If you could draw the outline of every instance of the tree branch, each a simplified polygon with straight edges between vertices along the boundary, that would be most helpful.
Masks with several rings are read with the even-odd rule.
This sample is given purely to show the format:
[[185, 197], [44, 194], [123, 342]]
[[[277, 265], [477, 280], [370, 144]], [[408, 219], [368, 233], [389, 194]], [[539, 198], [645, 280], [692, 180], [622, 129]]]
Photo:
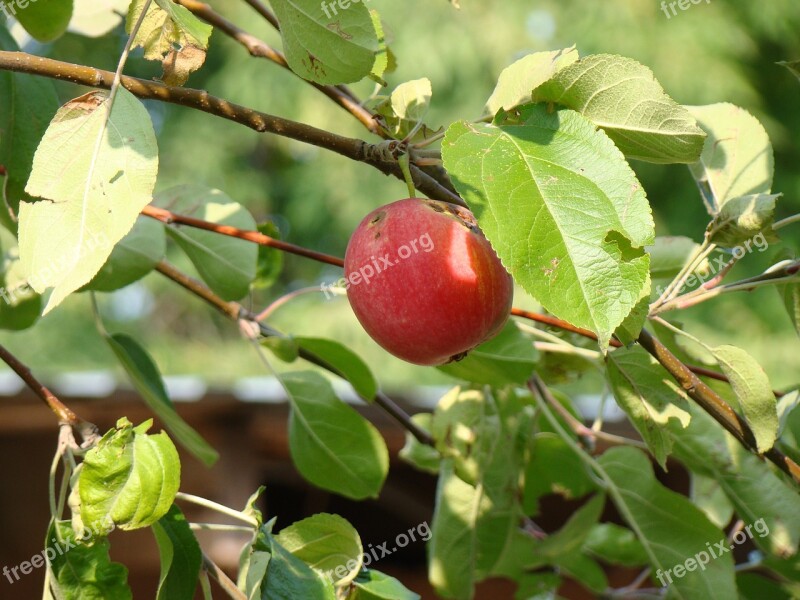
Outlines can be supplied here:
[[[272, 133], [332, 151], [355, 161], [366, 163], [384, 173], [404, 180], [403, 173], [393, 154], [399, 142], [391, 141], [373, 145], [362, 140], [343, 136], [294, 121], [265, 113], [218, 98], [203, 90], [169, 86], [158, 82], [123, 76], [120, 83], [137, 98], [161, 101], [196, 109], [244, 125], [258, 132]], [[0, 51], [0, 69], [47, 77], [96, 88], [109, 89], [113, 86], [114, 73], [94, 68], [41, 57], [22, 52]], [[415, 187], [431, 198], [465, 206], [464, 201], [429, 175], [412, 165], [412, 175]]]
[[93, 442], [97, 437], [98, 431], [95, 425], [81, 418], [72, 410], [64, 404], [45, 386], [32, 374], [31, 370], [2, 345], [0, 345], [0, 357], [25, 383], [53, 412], [57, 417], [60, 424], [66, 425], [78, 431], [85, 444]]
[[[264, 337], [276, 337], [281, 336], [280, 332], [259, 321], [255, 315], [236, 302], [229, 302], [220, 298], [203, 284], [181, 272], [165, 261], [161, 261], [155, 268], [161, 273], [194, 294], [201, 298], [225, 315], [235, 321], [243, 320], [254, 323]], [[418, 426], [405, 411], [390, 398], [380, 391], [376, 395], [374, 402], [383, 409], [396, 420], [420, 442], [427, 445], [433, 445], [433, 439], [430, 434]], [[346, 379], [343, 373], [314, 354], [301, 348], [298, 355], [305, 360], [338, 376]]]
[[[638, 339], [639, 344], [657, 360], [681, 386], [687, 394], [694, 400], [711, 416], [740, 442], [747, 449], [760, 456], [754, 436], [749, 426], [736, 412], [732, 410], [722, 398], [693, 373], [658, 340], [643, 329]], [[800, 466], [776, 448], [772, 448], [762, 455], [792, 477], [800, 486]]]

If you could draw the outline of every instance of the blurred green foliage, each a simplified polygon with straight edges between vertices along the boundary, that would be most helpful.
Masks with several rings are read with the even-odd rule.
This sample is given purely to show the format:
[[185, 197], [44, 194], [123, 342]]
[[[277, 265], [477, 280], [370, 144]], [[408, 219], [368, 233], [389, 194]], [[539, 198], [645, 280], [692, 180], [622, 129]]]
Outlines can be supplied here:
[[[390, 87], [410, 79], [429, 77], [434, 87], [428, 123], [437, 127], [462, 118], [478, 118], [502, 68], [528, 52], [576, 45], [580, 53], [622, 53], [650, 66], [668, 93], [683, 105], [728, 101], [746, 108], [764, 123], [774, 144], [776, 163], [775, 190], [784, 193], [777, 215], [800, 212], [800, 82], [776, 61], [800, 59], [800, 4], [795, 0], [716, 0], [695, 5], [668, 18], [657, 0], [545, 0], [463, 1], [460, 12], [440, 0], [373, 1], [370, 6], [381, 12], [399, 68], [387, 76]], [[258, 133], [197, 111], [148, 101], [159, 139], [161, 162], [158, 189], [191, 182], [216, 186], [251, 209], [258, 221], [274, 220], [286, 240], [342, 256], [350, 233], [371, 208], [406, 195], [404, 183], [346, 159], [294, 141]], [[155, 273], [136, 288], [99, 299], [110, 329], [131, 332], [148, 347], [165, 373], [200, 373], [220, 384], [246, 374], [264, 374], [262, 365], [234, 327]], [[187, 84], [238, 103], [344, 134], [371, 139], [353, 118], [291, 74], [262, 59], [251, 58], [241, 46], [215, 30], [207, 63]], [[776, 387], [796, 383], [800, 364], [796, 335], [773, 289], [700, 305], [681, 316], [689, 328], [711, 344], [725, 342], [744, 346], [765, 365]], [[37, 370], [96, 369], [114, 365], [114, 360], [93, 327], [86, 295], [77, 295], [29, 332], [3, 333], [4, 343]], [[387, 386], [446, 380], [441, 373], [400, 363], [379, 349], [361, 332], [344, 298], [327, 301], [320, 294], [302, 296], [277, 312], [273, 324], [295, 334], [335, 337], [366, 356]], [[708, 217], [686, 167], [633, 164], [653, 204], [659, 234], [684, 234], [700, 240]], [[113, 70], [126, 37], [121, 28], [99, 40], [68, 34], [52, 45], [32, 47], [33, 52]], [[245, 303], [259, 309], [286, 291], [339, 278], [339, 270], [289, 256], [276, 286], [257, 293]], [[277, 47], [280, 37], [242, 1], [211, 2], [224, 16]], [[754, 253], [732, 273], [733, 278], [760, 271], [777, 252]], [[161, 67], [143, 61], [140, 49], [132, 58], [126, 72], [147, 78], [158, 77]], [[795, 225], [784, 230], [784, 239], [800, 250], [800, 230]], [[63, 101], [84, 92], [69, 84], [57, 84]], [[377, 91], [370, 82], [355, 86], [362, 98]], [[191, 272], [191, 266], [173, 249], [173, 260]], [[531, 308], [534, 304], [520, 293], [515, 304]]]

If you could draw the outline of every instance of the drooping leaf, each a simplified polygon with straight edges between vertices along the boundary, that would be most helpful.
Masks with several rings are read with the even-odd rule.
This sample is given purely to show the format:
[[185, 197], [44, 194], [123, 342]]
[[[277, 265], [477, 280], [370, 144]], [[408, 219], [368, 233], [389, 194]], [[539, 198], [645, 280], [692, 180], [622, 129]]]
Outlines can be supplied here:
[[[31, 172], [35, 151], [46, 131], [50, 121], [58, 109], [58, 101], [52, 81], [40, 77], [7, 71], [0, 71], [0, 162], [7, 170], [2, 192], [6, 204], [15, 217], [18, 213], [20, 200], [31, 201], [31, 197], [25, 193], [24, 189]], [[0, 50], [19, 51], [19, 47], [5, 28], [0, 27]], [[6, 211], [1, 201], [0, 210]]]
[[497, 85], [487, 102], [486, 109], [488, 113], [495, 114], [499, 109], [509, 110], [517, 106], [532, 102], [532, 91], [540, 85], [549, 80], [556, 72], [578, 60], [578, 53], [574, 46], [560, 50], [532, 53], [518, 60], [503, 70], [499, 76]]
[[151, 526], [158, 546], [161, 568], [156, 600], [193, 600], [202, 562], [202, 554], [199, 544], [184, 515], [177, 506], [173, 505], [165, 516]]
[[131, 600], [132, 593], [127, 581], [128, 570], [124, 565], [112, 562], [109, 556], [109, 542], [104, 536], [109, 532], [104, 530], [100, 536], [77, 535], [72, 529], [69, 521], [57, 521], [51, 523], [47, 533], [46, 548], [48, 558], [52, 555], [50, 562], [51, 575], [50, 584], [57, 600], [79, 600], [99, 598], [112, 598], [120, 600]]
[[372, 70], [368, 76], [382, 86], [387, 84], [383, 79], [384, 74], [390, 71], [390, 58], [391, 52], [387, 43], [383, 25], [378, 11], [374, 9], [370, 9], [370, 14], [375, 31], [378, 43]]
[[708, 226], [709, 236], [711, 241], [723, 247], [731, 247], [743, 244], [760, 234], [769, 234], [772, 239], [776, 239], [771, 229], [774, 218], [775, 203], [781, 194], [758, 194], [740, 197], [728, 199], [719, 212]]
[[[161, 79], [168, 85], [182, 86], [187, 80], [190, 74], [200, 68], [204, 62], [212, 27], [198, 18], [186, 8], [170, 0], [154, 0], [149, 6], [141, 26], [134, 39], [132, 48], [143, 47], [145, 59], [162, 61], [164, 72]], [[126, 23], [126, 30], [129, 34], [141, 15], [146, 0], [133, 0], [129, 8]]]
[[331, 580], [338, 586], [344, 586], [353, 581], [361, 569], [363, 554], [363, 547], [358, 533], [348, 521], [337, 515], [325, 513], [319, 513], [290, 525], [282, 530], [275, 538], [284, 548], [320, 574]]
[[800, 283], [791, 283], [779, 287], [778, 290], [782, 297], [784, 304], [792, 322], [799, 336], [800, 334]]
[[[199, 229], [186, 227], [168, 227], [167, 232], [188, 256], [203, 279], [213, 291], [226, 300], [237, 300], [246, 295], [252, 282], [256, 277], [258, 246], [247, 241]], [[154, 204], [178, 214], [250, 231], [257, 229], [251, 213], [221, 191], [194, 184], [188, 184], [175, 187], [157, 194]]]
[[[734, 562], [728, 550], [714, 558], [708, 555], [708, 547], [724, 539], [724, 532], [710, 522], [703, 513], [686, 498], [666, 488], [655, 479], [652, 468], [645, 454], [634, 448], [620, 447], [607, 450], [598, 461], [613, 486], [610, 495], [623, 517], [642, 543], [657, 578], [661, 575], [662, 584], [669, 584], [670, 591], [675, 598], [691, 599], [728, 600], [736, 597], [734, 574]], [[704, 569], [699, 569], [694, 557], [703, 551], [708, 559]], [[692, 571], [685, 567], [688, 557], [696, 562]], [[677, 566], [683, 571], [682, 577], [674, 571]]]
[[760, 122], [744, 109], [728, 103], [720, 103], [704, 106], [687, 107], [700, 126], [708, 134], [699, 160], [690, 166], [691, 172], [702, 188], [707, 187], [712, 197], [707, 199], [711, 205], [712, 213], [716, 213], [732, 198], [760, 194], [770, 194], [774, 168], [773, 152], [769, 137]]
[[631, 530], [612, 523], [600, 523], [593, 526], [585, 540], [584, 549], [596, 558], [607, 563], [633, 567], [641, 566], [648, 563], [648, 557], [641, 543]]
[[85, 290], [107, 292], [122, 288], [140, 279], [152, 271], [166, 253], [166, 237], [163, 225], [159, 222], [144, 216], [140, 216], [129, 233], [117, 243], [106, 262], [90, 282], [81, 289]]
[[445, 165], [457, 189], [461, 192], [503, 263], [515, 280], [556, 316], [597, 333], [602, 347], [643, 296], [649, 293], [649, 259], [643, 247], [654, 242], [654, 229], [651, 212], [640, 184], [617, 148], [604, 134], [575, 112], [562, 110], [549, 114], [544, 106], [526, 106], [492, 124], [454, 123], [448, 130], [442, 149]]
[[620, 348], [607, 355], [607, 370], [610, 383], [618, 404], [626, 413], [662, 468], [666, 469], [666, 459], [671, 450], [672, 440], [666, 427], [671, 420], [676, 420], [684, 427], [688, 425], [690, 418], [686, 396], [659, 363], [639, 346], [630, 348]]
[[690, 498], [706, 515], [712, 523], [723, 529], [728, 525], [735, 509], [726, 496], [724, 490], [719, 482], [713, 478], [693, 473], [691, 480]]
[[302, 475], [314, 485], [354, 499], [360, 499], [377, 496], [388, 473], [388, 452], [384, 441], [375, 427], [349, 406], [337, 398], [331, 385], [325, 378], [314, 372], [305, 371], [288, 373], [281, 377], [290, 400], [291, 410], [289, 421], [289, 444], [293, 462]]
[[363, 3], [355, 3], [342, 10], [339, 4], [321, 3], [316, 0], [273, 0], [272, 5], [280, 25], [287, 61], [291, 69], [303, 78], [317, 83], [333, 85], [358, 81], [372, 72], [379, 43], [370, 11]]
[[[421, 442], [414, 437], [410, 432], [406, 432], [405, 437], [405, 444], [399, 453], [399, 457], [404, 461], [421, 471], [433, 474], [437, 474], [439, 470], [442, 457], [437, 449]], [[412, 416], [411, 420], [425, 431], [430, 431], [432, 428], [432, 419], [433, 415], [429, 413], [419, 413]]]
[[753, 432], [759, 452], [765, 452], [772, 447], [777, 436], [778, 424], [776, 401], [768, 377], [757, 361], [745, 351], [734, 346], [724, 345], [712, 349], [713, 353], [736, 395], [745, 418]]
[[536, 435], [530, 442], [529, 458], [525, 466], [524, 475], [524, 485], [523, 508], [526, 514], [531, 515], [539, 512], [539, 499], [548, 494], [557, 494], [568, 500], [577, 499], [597, 489], [597, 485], [581, 460], [564, 441], [554, 433], [544, 432]]
[[768, 553], [779, 556], [786, 556], [796, 553], [800, 537], [800, 506], [797, 501], [797, 492], [773, 472], [768, 465], [742, 447], [740, 443], [727, 433], [709, 416], [697, 408], [693, 408], [690, 425], [685, 429], [670, 428], [674, 439], [674, 450], [676, 457], [694, 473], [710, 478], [716, 481], [733, 505], [737, 515], [748, 525], [753, 525], [761, 521], [769, 533], [764, 536], [761, 531], [752, 536], [754, 543]]
[[71, 293], [90, 281], [105, 263], [114, 247], [132, 228], [140, 211], [150, 200], [156, 177], [158, 164], [156, 140], [150, 118], [144, 106], [124, 87], [120, 87], [109, 116], [109, 97], [104, 92], [93, 92], [69, 102], [57, 112], [35, 154], [32, 172], [25, 192], [52, 202], [21, 203], [19, 217], [20, 256], [31, 287], [39, 293], [53, 287], [45, 314], [57, 306]]
[[632, 59], [620, 56], [601, 54], [587, 56], [558, 71], [553, 77], [533, 91], [533, 100], [539, 102], [554, 102], [575, 110], [604, 130], [627, 157], [657, 163], [692, 163], [698, 159], [702, 150], [705, 135], [689, 112], [669, 97], [655, 78], [650, 69]]
[[442, 371], [456, 378], [480, 384], [499, 386], [510, 384], [524, 384], [532, 373], [538, 357], [538, 353], [533, 345], [533, 341], [521, 331], [513, 321], [509, 321], [498, 335], [474, 349], [462, 360], [438, 367]]
[[180, 461], [174, 445], [165, 433], [151, 434], [146, 433], [152, 424], [152, 419], [134, 428], [127, 419], [123, 418], [117, 422], [117, 427], [106, 433], [96, 446], [87, 452], [79, 478], [82, 522], [86, 528], [95, 529], [112, 523], [125, 531], [150, 526], [161, 518], [169, 511], [180, 485]]
[[[256, 277], [251, 284], [254, 289], [265, 289], [271, 287], [277, 280], [283, 267], [283, 253], [277, 249], [262, 245], [258, 246]], [[258, 231], [273, 238], [280, 239], [280, 231], [274, 223], [268, 221], [257, 226]]]
[[536, 561], [532, 566], [557, 562], [564, 557], [572, 555], [580, 551], [592, 530], [597, 524], [605, 503], [605, 494], [596, 494], [589, 500], [573, 513], [561, 529], [549, 535], [536, 545]]
[[311, 353], [332, 367], [346, 379], [360, 396], [369, 401], [373, 400], [378, 390], [378, 385], [376, 379], [367, 365], [359, 356], [341, 343], [329, 339], [305, 337], [294, 337], [299, 347]]
[[14, 3], [15, 12], [14, 16], [32, 37], [41, 42], [50, 42], [56, 40], [66, 31], [73, 13], [73, 0], [33, 0], [23, 3], [18, 1]]
[[113, 334], [105, 338], [107, 342], [125, 370], [134, 386], [148, 406], [156, 415], [178, 442], [207, 466], [213, 465], [219, 457], [218, 453], [177, 413], [168, 395], [158, 368], [149, 353], [131, 337], [125, 334]]

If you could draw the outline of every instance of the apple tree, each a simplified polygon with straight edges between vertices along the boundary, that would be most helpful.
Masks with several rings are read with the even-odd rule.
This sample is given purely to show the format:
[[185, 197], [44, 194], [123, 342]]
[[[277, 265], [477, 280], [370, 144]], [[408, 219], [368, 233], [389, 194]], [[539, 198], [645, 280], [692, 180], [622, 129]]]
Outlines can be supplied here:
[[[726, 103], [684, 107], [668, 95], [647, 66], [625, 56], [581, 53], [573, 46], [525, 55], [502, 71], [482, 113], [437, 129], [425, 122], [433, 93], [422, 64], [418, 78], [392, 87], [386, 82], [398, 62], [379, 11], [359, 0], [244, 0], [281, 35], [276, 48], [227, 18], [225, 4], [189, 0], [138, 0], [104, 3], [90, 15], [68, 0], [8, 1], [0, 34], [0, 167], [3, 181], [0, 327], [11, 330], [45, 327], [38, 320], [78, 293], [98, 298], [153, 273], [226, 316], [259, 351], [265, 368], [279, 379], [289, 401], [288, 442], [295, 467], [312, 485], [355, 500], [378, 497], [389, 467], [387, 447], [376, 427], [338, 397], [331, 379], [346, 380], [363, 400], [383, 408], [408, 431], [401, 459], [439, 478], [427, 551], [429, 580], [442, 598], [469, 599], [479, 581], [501, 576], [517, 583], [517, 598], [553, 597], [565, 579], [575, 580], [598, 597], [763, 598], [797, 597], [800, 578], [800, 470], [798, 390], [774, 390], [765, 372], [744, 348], [704, 341], [682, 327], [677, 316], [682, 309], [768, 286], [780, 295], [800, 332], [800, 260], [787, 251], [759, 275], [732, 279], [735, 266], [768, 247], [778, 249], [800, 215], [776, 216], [782, 194], [773, 188], [773, 151], [765, 129], [745, 108]], [[218, 454], [175, 410], [152, 356], [133, 336], [108, 331], [97, 311], [98, 332], [164, 430], [120, 416], [115, 428], [101, 433], [42, 385], [35, 372], [0, 344], [0, 356], [57, 416], [47, 542], [71, 545], [48, 561], [44, 598], [131, 598], [126, 567], [110, 560], [104, 531], [151, 528], [163, 558], [157, 598], [191, 599], [199, 584], [205, 597], [404, 600], [419, 597], [395, 579], [365, 566], [359, 533], [340, 516], [320, 513], [275, 532], [275, 517], [257, 511], [258, 489], [244, 508], [224, 507], [181, 488], [178, 446], [210, 466]], [[164, 102], [270, 136], [282, 136], [340, 155], [343, 169], [376, 170], [397, 180], [397, 196], [379, 199], [350, 242], [346, 260], [285, 240], [228, 194], [192, 183], [195, 173], [183, 172], [184, 185], [158, 191], [159, 147], [151, 107]], [[391, 353], [441, 371], [454, 382], [432, 413], [408, 414], [381, 389], [381, 377], [344, 343], [280, 330], [246, 298], [274, 283], [282, 252], [345, 268], [341, 282], [315, 292], [346, 294], [366, 331]], [[244, 105], [191, 86], [192, 75], [215, 55], [209, 41], [222, 35], [243, 46], [252, 57], [294, 74], [320, 102], [331, 102], [362, 128], [363, 136], [351, 137]], [[650, 201], [630, 162], [687, 166], [709, 218], [703, 237], [657, 236]], [[235, 577], [223, 573], [204, 553], [178, 504], [197, 503], [238, 519], [252, 534]], [[21, 49], [12, 31], [52, 42], [71, 27], [87, 36], [110, 36], [123, 17], [126, 33], [113, 70]], [[588, 427], [559, 382], [591, 370], [604, 374], [599, 395], [617, 403], [639, 435], [635, 439], [609, 433], [601, 416]], [[551, 493], [584, 501], [559, 531], [547, 533], [536, 523], [541, 498]], [[690, 498], [668, 489], [655, 476], [669, 461], [683, 465], [693, 478]], [[125, 75], [132, 53], [163, 65], [157, 81]], [[639, 576], [622, 586], [611, 585], [602, 565], [639, 567]], [[757, 548], [748, 562], [738, 562], [728, 549], [746, 531]], [[168, 244], [184, 254], [197, 273], [191, 276], [165, 259]], [[74, 83], [75, 97], [60, 103], [52, 80]], [[511, 307], [512, 280], [518, 297], [534, 299], [541, 311]], [[374, 94], [360, 98], [348, 85], [367, 80], [375, 82]], [[603, 521], [604, 507], [614, 507], [624, 525]], [[309, 367], [284, 373], [282, 361]], [[396, 36], [415, 35], [396, 24]]]

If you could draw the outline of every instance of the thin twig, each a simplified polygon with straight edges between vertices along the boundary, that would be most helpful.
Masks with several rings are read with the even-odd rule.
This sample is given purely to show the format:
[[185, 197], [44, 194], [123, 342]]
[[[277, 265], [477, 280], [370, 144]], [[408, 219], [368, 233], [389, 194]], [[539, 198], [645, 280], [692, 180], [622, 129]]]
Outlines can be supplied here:
[[222, 235], [233, 237], [301, 256], [324, 263], [339, 267], [344, 267], [344, 261], [340, 258], [315, 251], [270, 237], [257, 231], [242, 230], [231, 226], [214, 223], [195, 218], [174, 213], [168, 210], [149, 205], [142, 209], [141, 214], [145, 215], [168, 224], [179, 224], [209, 231]]
[[215, 563], [203, 552], [203, 565], [206, 572], [216, 581], [229, 597], [235, 600], [247, 600], [247, 597], [225, 573], [219, 566]]
[[[248, 33], [215, 11], [209, 4], [196, 0], [175, 0], [180, 4], [205, 21], [238, 42], [253, 56], [267, 59], [287, 70], [291, 71], [284, 55], [270, 46], [265, 42]], [[335, 86], [325, 85], [306, 80], [302, 80], [318, 90], [354, 116], [371, 133], [384, 137], [380, 124], [371, 112], [366, 109], [355, 99]]]
[[93, 443], [97, 439], [98, 431], [96, 426], [78, 416], [75, 412], [60, 401], [49, 389], [36, 379], [29, 368], [20, 361], [8, 350], [0, 344], [0, 357], [25, 383], [40, 399], [46, 403], [57, 417], [59, 423], [68, 425], [78, 431], [85, 445]]

